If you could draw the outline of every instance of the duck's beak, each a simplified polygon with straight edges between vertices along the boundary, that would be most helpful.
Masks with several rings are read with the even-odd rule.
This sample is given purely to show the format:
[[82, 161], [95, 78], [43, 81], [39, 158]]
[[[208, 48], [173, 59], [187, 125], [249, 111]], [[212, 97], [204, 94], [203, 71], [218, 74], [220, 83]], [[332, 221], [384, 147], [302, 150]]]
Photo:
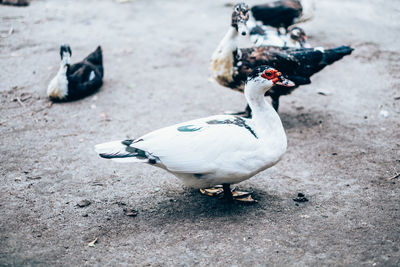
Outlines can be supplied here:
[[294, 87], [295, 85], [295, 83], [285, 78], [281, 75], [274, 79], [277, 79], [277, 81], [274, 81], [275, 85], [278, 85], [286, 87]]
[[301, 44], [305, 44], [308, 38], [306, 35], [302, 35], [299, 40], [299, 41]]
[[69, 52], [64, 51], [62, 54], [62, 62], [65, 64], [70, 64], [70, 62], [71, 56]]

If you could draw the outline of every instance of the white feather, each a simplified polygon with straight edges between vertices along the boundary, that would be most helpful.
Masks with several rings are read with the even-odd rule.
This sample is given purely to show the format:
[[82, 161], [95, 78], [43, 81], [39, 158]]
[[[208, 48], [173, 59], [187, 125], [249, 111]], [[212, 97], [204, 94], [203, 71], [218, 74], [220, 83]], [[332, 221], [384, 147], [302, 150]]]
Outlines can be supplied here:
[[232, 77], [234, 72], [233, 65], [234, 60], [232, 51], [237, 48], [236, 42], [236, 38], [238, 34], [235, 28], [231, 27], [226, 34], [214, 52], [211, 59], [211, 64], [210, 68], [213, 78], [219, 83], [224, 86], [227, 86], [233, 79]]
[[[125, 154], [126, 152], [126, 148], [127, 146], [122, 144], [120, 139], [119, 141], [114, 141], [96, 145], [95, 147], [95, 151], [99, 154]], [[112, 160], [118, 162], [123, 163], [142, 162], [146, 162], [149, 160], [145, 159], [141, 159], [133, 157], [128, 157], [126, 158], [112, 158]]]
[[59, 70], [56, 75], [50, 82], [47, 89], [47, 94], [50, 98], [61, 99], [65, 98], [67, 96], [68, 92], [68, 82], [66, 74], [67, 68], [67, 66], [63, 63], [62, 63]]
[[89, 81], [93, 80], [95, 78], [95, 74], [94, 71], [91, 71], [89, 77]]
[[113, 154], [116, 153], [121, 152], [125, 150], [126, 146], [121, 143], [121, 141], [111, 141], [113, 142], [101, 143], [103, 144], [98, 144], [95, 146], [95, 150], [98, 154], [109, 153]]

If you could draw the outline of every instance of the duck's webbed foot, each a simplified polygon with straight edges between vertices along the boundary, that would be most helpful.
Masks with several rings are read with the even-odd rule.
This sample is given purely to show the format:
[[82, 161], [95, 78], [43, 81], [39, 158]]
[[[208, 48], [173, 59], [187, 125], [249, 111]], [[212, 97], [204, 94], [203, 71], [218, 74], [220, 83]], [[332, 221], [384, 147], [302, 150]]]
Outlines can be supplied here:
[[200, 193], [204, 195], [211, 196], [209, 197], [214, 197], [221, 196], [222, 195], [224, 191], [221, 185], [217, 185], [217, 186], [209, 188], [204, 189], [200, 189]]
[[231, 189], [229, 184], [224, 184], [222, 185], [218, 185], [214, 187], [205, 189], [200, 189], [201, 194], [213, 197], [220, 197], [220, 198], [225, 200], [228, 202], [240, 202], [250, 203], [254, 203], [258, 202], [251, 197], [252, 192], [241, 191], [236, 187], [232, 189]]

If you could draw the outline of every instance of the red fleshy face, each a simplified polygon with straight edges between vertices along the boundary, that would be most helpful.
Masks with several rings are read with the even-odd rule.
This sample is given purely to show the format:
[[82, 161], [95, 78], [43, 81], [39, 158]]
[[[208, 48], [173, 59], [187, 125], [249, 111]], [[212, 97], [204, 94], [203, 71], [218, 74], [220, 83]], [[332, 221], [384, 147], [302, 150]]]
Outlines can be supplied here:
[[276, 70], [271, 68], [264, 71], [265, 72], [261, 74], [261, 77], [272, 81], [274, 85], [277, 85], [285, 87], [293, 87], [297, 86], [291, 81], [283, 77], [281, 72], [279, 72]]
[[266, 78], [264, 79], [272, 80], [273, 83], [275, 83], [279, 81], [279, 76], [281, 76], [281, 73], [274, 69], [267, 69], [262, 75], [261, 73], [261, 77]]

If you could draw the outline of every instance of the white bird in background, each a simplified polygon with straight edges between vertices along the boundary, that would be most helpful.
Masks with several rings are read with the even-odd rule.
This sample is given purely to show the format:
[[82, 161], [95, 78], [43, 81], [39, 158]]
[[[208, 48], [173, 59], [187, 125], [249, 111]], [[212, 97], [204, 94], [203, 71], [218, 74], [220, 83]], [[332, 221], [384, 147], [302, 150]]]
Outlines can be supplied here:
[[[102, 158], [114, 160], [120, 162], [140, 162], [150, 164], [166, 170], [178, 177], [188, 186], [194, 188], [206, 188], [217, 185], [223, 184], [224, 197], [231, 202], [234, 197], [230, 188], [230, 184], [235, 184], [250, 178], [256, 174], [276, 164], [286, 151], [287, 143], [286, 135], [280, 119], [273, 107], [264, 99], [265, 92], [275, 85], [288, 86], [295, 86], [292, 82], [284, 78], [279, 71], [267, 66], [259, 66], [249, 76], [245, 85], [245, 96], [253, 112], [253, 117], [249, 119], [230, 115], [218, 115], [194, 120], [163, 128], [149, 133], [136, 139], [117, 141], [96, 145], [95, 150]], [[238, 200], [243, 200], [244, 196], [249, 198], [249, 194], [239, 194]]]

